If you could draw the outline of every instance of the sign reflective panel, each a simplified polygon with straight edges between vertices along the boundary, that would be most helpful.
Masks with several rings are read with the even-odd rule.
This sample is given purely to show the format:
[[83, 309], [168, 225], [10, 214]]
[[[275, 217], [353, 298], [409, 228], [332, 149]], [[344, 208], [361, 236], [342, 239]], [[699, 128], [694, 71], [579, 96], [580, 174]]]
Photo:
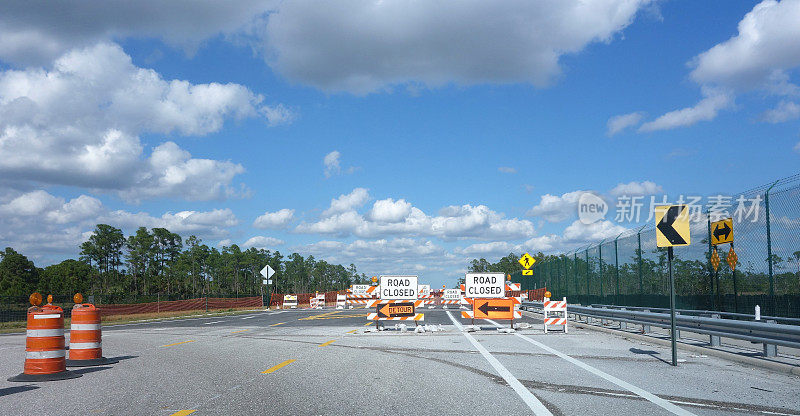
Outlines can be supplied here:
[[369, 287], [369, 285], [362, 284], [352, 285], [352, 294], [355, 295], [367, 295], [367, 291]]
[[380, 298], [388, 300], [414, 300], [418, 299], [417, 295], [418, 277], [415, 275], [380, 275]]
[[501, 299], [475, 299], [473, 306], [474, 319], [489, 319], [512, 320], [514, 317], [514, 300], [510, 298], [505, 298]]
[[418, 294], [421, 296], [429, 296], [430, 294], [430, 285], [426, 284], [421, 284], [423, 285], [418, 285]]
[[465, 296], [468, 298], [500, 298], [505, 296], [505, 274], [501, 272], [497, 273], [486, 272], [488, 273], [466, 273], [465, 278]]
[[458, 289], [446, 289], [444, 290], [443, 299], [446, 300], [460, 300], [461, 295], [461, 291]]
[[395, 303], [379, 305], [376, 307], [377, 309], [378, 318], [385, 318], [404, 317], [415, 316], [415, 310], [413, 302], [405, 302], [403, 303]]
[[728, 218], [723, 220], [714, 222], [711, 223], [711, 244], [716, 245], [728, 243], [732, 243], [734, 240], [733, 227], [733, 223], [732, 218]]

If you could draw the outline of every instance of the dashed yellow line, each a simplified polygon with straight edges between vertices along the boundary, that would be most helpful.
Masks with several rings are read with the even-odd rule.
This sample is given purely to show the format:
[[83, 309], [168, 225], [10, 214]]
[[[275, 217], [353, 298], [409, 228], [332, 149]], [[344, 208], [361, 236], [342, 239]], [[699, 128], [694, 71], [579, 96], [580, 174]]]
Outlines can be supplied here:
[[177, 412], [176, 412], [169, 416], [185, 416], [190, 414], [196, 412], [196, 410], [181, 410]]
[[269, 374], [274, 372], [287, 365], [292, 363], [296, 361], [295, 359], [290, 359], [274, 366], [267, 370], [262, 372], [261, 374]]
[[[179, 342], [171, 344], [163, 345], [160, 347], [167, 347], [179, 345], [192, 342], [196, 342], [193, 340], [189, 340], [187, 341]], [[193, 409], [192, 412], [194, 411]]]
[[366, 326], [373, 324], [372, 323], [372, 322], [367, 322], [367, 323], [363, 325]]
[[358, 330], [356, 329], [346, 332], [348, 334], [352, 334], [356, 332]]
[[324, 347], [333, 343], [334, 341], [335, 343], [335, 340], [332, 340], [328, 341], [324, 343], [319, 345], [318, 347]]
[[249, 329], [244, 329], [242, 330], [234, 331], [231, 333], [239, 333], [247, 331], [249, 331]]
[[280, 322], [282, 323], [278, 323], [270, 325], [271, 326], [276, 326], [285, 324], [285, 322]]

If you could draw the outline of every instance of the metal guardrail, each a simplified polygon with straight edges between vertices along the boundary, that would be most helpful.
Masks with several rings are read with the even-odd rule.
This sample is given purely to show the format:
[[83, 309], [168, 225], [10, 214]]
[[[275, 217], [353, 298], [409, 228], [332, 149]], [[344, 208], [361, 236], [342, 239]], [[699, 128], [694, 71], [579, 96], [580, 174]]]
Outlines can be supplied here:
[[[731, 338], [764, 344], [764, 355], [769, 356], [776, 356], [777, 345], [793, 348], [800, 348], [800, 326], [780, 324], [764, 321], [745, 321], [707, 317], [683, 315], [676, 315], [676, 329], [709, 335], [711, 346], [719, 346], [719, 338]], [[649, 331], [649, 326], [664, 328], [670, 328], [670, 314], [662, 313], [602, 308], [568, 305], [567, 314], [573, 316], [615, 321], [641, 325], [644, 332]], [[526, 309], [534, 308], [539, 309], [543, 307], [542, 302], [523, 302], [522, 307]]]
[[[683, 309], [676, 309], [676, 312], [685, 315], [698, 315], [711, 317], [717, 315], [723, 318], [728, 318], [742, 320], [747, 320], [756, 321], [755, 314], [750, 314], [727, 312], [703, 310]], [[635, 311], [646, 311], [662, 313], [668, 313], [670, 308], [641, 307], [598, 304], [592, 304], [591, 307], [599, 308], [632, 310]], [[760, 315], [760, 320], [767, 321], [774, 321], [778, 323], [783, 323], [795, 325], [800, 325], [800, 318], [794, 318]]]

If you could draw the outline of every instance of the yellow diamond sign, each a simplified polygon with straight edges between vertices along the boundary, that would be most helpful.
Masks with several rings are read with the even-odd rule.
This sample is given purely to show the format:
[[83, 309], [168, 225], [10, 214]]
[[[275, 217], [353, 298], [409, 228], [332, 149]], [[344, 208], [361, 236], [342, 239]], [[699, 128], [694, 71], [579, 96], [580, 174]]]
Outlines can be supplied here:
[[526, 253], [519, 259], [519, 263], [526, 269], [530, 269], [533, 266], [536, 261], [534, 258], [527, 253]]

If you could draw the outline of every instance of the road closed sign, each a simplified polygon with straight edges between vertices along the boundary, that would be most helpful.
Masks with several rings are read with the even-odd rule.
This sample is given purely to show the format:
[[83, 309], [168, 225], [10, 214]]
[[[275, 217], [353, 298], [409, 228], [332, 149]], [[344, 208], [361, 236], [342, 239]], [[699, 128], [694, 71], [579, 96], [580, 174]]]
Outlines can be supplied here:
[[380, 298], [387, 300], [414, 300], [418, 299], [417, 295], [418, 283], [418, 277], [415, 275], [382, 275], [380, 278]]
[[466, 273], [465, 278], [465, 296], [468, 298], [500, 298], [505, 296], [505, 273]]
[[352, 294], [355, 295], [367, 295], [367, 291], [370, 286], [370, 285], [361, 284], [357, 284], [352, 286]]
[[461, 291], [458, 289], [446, 289], [444, 290], [443, 299], [446, 300], [460, 300], [461, 295]]

